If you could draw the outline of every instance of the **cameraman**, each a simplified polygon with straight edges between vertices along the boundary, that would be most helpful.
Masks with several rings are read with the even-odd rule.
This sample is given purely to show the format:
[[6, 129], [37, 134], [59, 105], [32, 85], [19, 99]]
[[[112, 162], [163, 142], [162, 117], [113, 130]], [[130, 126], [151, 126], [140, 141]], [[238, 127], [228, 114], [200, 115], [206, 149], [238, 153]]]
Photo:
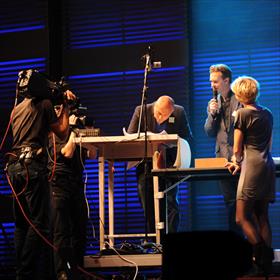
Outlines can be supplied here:
[[[49, 167], [52, 174], [52, 179], [50, 183], [52, 196], [53, 224], [53, 230], [54, 246], [59, 249], [54, 252], [54, 258], [55, 270], [58, 280], [79, 279], [78, 266], [83, 268], [83, 259], [86, 246], [86, 230], [88, 218], [88, 210], [85, 195], [83, 175], [84, 165], [86, 157], [91, 158], [96, 158], [96, 149], [92, 146], [88, 146], [89, 150], [85, 149], [74, 143], [73, 139], [76, 135], [74, 131], [81, 123], [81, 119], [73, 113], [69, 116], [70, 127], [68, 139], [62, 141], [55, 136], [49, 142], [49, 148], [50, 154]], [[53, 161], [54, 153], [56, 153], [56, 162]]]
[[[49, 238], [49, 193], [46, 149], [48, 141], [48, 134], [51, 130], [59, 137], [63, 139], [68, 136], [69, 126], [69, 118], [67, 105], [62, 105], [60, 117], [58, 118], [53, 108], [53, 105], [50, 99], [43, 97], [33, 97], [28, 95], [14, 109], [11, 116], [12, 120], [12, 125], [13, 143], [12, 148], [7, 165], [7, 174], [10, 180], [15, 199], [14, 204], [15, 228], [16, 272], [16, 280], [45, 279], [50, 279], [50, 248], [46, 245]], [[65, 100], [75, 99], [75, 96], [70, 90], [63, 93]], [[45, 241], [36, 231], [43, 235], [46, 239]]]

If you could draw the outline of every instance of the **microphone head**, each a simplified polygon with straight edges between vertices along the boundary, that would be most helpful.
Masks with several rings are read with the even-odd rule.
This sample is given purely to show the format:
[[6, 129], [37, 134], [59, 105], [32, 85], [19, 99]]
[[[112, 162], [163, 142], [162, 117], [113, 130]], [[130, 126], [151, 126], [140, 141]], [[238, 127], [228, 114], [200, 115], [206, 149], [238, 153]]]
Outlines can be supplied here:
[[213, 88], [212, 87], [213, 97], [213, 98], [217, 100], [218, 93], [217, 89]]
[[154, 49], [150, 46], [149, 45], [146, 49], [146, 53], [141, 57], [141, 59], [143, 63], [147, 67], [148, 71], [150, 71], [154, 68], [161, 68], [162, 66], [162, 65], [161, 61], [155, 61]]
[[152, 63], [153, 65], [152, 56], [152, 50], [151, 46], [148, 46], [146, 49], [145, 53], [141, 58], [143, 64], [144, 64], [146, 69], [150, 72], [152, 69]]

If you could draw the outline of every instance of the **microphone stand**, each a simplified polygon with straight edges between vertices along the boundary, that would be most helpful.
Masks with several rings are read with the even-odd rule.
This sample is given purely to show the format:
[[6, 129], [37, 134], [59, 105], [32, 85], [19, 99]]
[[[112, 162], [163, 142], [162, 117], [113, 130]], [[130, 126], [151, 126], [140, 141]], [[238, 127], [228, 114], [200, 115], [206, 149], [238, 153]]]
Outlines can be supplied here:
[[151, 58], [149, 54], [147, 54], [144, 56], [146, 60], [144, 72], [144, 83], [142, 92], [141, 105], [140, 110], [140, 114], [138, 124], [137, 139], [140, 139], [141, 135], [141, 125], [143, 113], [143, 110], [145, 113], [144, 118], [145, 116], [144, 129], [145, 135], [146, 137], [147, 129], [147, 122], [146, 124], [147, 118], [146, 110], [147, 100], [147, 92], [148, 88], [147, 83], [147, 78], [148, 74], [151, 70]]
[[142, 93], [140, 112], [139, 120], [138, 125], [138, 134], [137, 139], [141, 139], [141, 124], [143, 115], [144, 113], [144, 168], [144, 177], [145, 187], [144, 185], [145, 191], [145, 203], [144, 207], [145, 215], [145, 242], [147, 242], [148, 232], [148, 214], [147, 216], [148, 200], [149, 179], [148, 174], [148, 158], [147, 154], [148, 149], [147, 124], [147, 92], [148, 88], [147, 81], [148, 74], [151, 70], [151, 57], [149, 53], [148, 53], [144, 56], [145, 58], [144, 81], [144, 83]]

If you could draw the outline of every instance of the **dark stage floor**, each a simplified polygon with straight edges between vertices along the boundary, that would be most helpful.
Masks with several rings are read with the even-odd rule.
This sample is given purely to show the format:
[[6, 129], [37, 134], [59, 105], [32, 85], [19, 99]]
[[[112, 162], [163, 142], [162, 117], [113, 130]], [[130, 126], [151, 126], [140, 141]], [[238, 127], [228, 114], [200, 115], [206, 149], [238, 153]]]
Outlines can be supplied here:
[[[134, 278], [135, 274], [135, 270], [127, 270], [126, 268], [110, 269], [103, 269], [102, 271], [94, 269], [94, 270], [91, 269], [87, 270], [107, 280], [134, 280], [132, 279], [139, 280], [162, 280], [161, 269], [157, 267], [151, 267], [147, 269], [140, 268], [136, 278]], [[0, 267], [0, 280], [15, 280], [14, 268], [9, 267], [4, 269]], [[244, 276], [236, 278], [236, 280], [280, 280], [280, 273], [277, 273], [277, 275], [271, 275], [267, 278], [260, 276], [256, 277], [250, 276]], [[204, 277], [203, 278], [199, 277], [199, 273], [195, 276], [188, 275], [186, 267], [186, 274], [180, 279], [166, 279], [169, 280], [209, 280]], [[218, 274], [215, 280], [220, 279]], [[89, 280], [92, 278], [83, 278]], [[55, 278], [52, 280], [56, 280]], [[226, 280], [228, 279], [223, 279]]]
[[[209, 277], [201, 276], [201, 274], [205, 275], [206, 266], [202, 261], [196, 269], [190, 267], [186, 264], [181, 270], [182, 277], [164, 278], [161, 259], [161, 254], [142, 254], [140, 255], [124, 255], [120, 257], [115, 255], [99, 256], [85, 256], [85, 270], [98, 277], [96, 279], [117, 280], [183, 280], [187, 279], [194, 280], [208, 280]], [[236, 278], [236, 280], [280, 280], [280, 262], [277, 261], [273, 263], [272, 273], [266, 278], [263, 276], [252, 276], [244, 275]], [[15, 268], [12, 266], [5, 266], [0, 264], [0, 280], [15, 280]], [[218, 267], [215, 272], [216, 277], [213, 278], [213, 272], [209, 278], [209, 279], [222, 280], [229, 280], [220, 277], [219, 272], [220, 268]], [[83, 280], [87, 280], [94, 279], [84, 275]], [[189, 272], [196, 271], [195, 275]], [[178, 258], [184, 258], [183, 254], [182, 256], [178, 256]], [[137, 271], [135, 265], [137, 263]], [[54, 276], [54, 280], [56, 280]]]

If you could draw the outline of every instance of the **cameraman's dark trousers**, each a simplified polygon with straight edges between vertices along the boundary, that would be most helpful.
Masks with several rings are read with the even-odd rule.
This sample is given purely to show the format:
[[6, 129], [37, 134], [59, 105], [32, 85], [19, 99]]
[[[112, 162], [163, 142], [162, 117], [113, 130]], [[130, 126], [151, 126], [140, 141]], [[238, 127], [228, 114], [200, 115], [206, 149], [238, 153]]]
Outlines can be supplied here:
[[[16, 158], [9, 161], [7, 167], [7, 171], [14, 189], [18, 196], [21, 205], [27, 217], [35, 228], [45, 237], [49, 240], [49, 200], [50, 202], [47, 167], [46, 162], [43, 158], [37, 159], [32, 158], [20, 160]], [[35, 231], [32, 226], [28, 223], [16, 200], [14, 199], [15, 233], [15, 238], [16, 260], [17, 264], [16, 277], [17, 280], [44, 279], [51, 279], [51, 249]], [[26, 180], [28, 180], [28, 184], [26, 186]]]

